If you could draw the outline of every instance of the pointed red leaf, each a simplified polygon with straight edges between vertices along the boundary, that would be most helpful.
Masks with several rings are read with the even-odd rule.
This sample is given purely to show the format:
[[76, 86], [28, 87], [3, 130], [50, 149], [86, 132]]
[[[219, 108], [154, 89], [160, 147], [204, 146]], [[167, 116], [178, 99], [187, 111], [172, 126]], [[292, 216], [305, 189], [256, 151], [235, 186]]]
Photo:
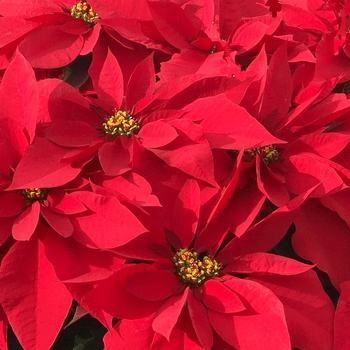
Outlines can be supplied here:
[[15, 57], [13, 59], [6, 70], [1, 82], [0, 89], [0, 95], [3, 113], [10, 121], [10, 123], [14, 123], [19, 129], [23, 131], [27, 138], [28, 144], [33, 141], [38, 115], [39, 101], [39, 97], [37, 85], [34, 72], [30, 65], [20, 52], [16, 51]]
[[179, 49], [190, 48], [190, 41], [193, 41], [197, 36], [197, 31], [193, 23], [185, 11], [177, 4], [170, 2], [161, 2], [149, 1], [148, 4], [155, 24], [161, 34], [170, 44]]
[[[276, 126], [276, 122], [280, 116], [284, 116], [289, 110], [292, 93], [292, 79], [287, 56], [287, 45], [284, 44], [276, 50], [272, 56], [267, 73], [267, 78], [260, 112], [259, 119], [261, 121], [263, 120], [268, 130], [272, 130]], [[277, 116], [270, 120], [268, 117], [272, 112]]]
[[[322, 286], [314, 271], [308, 271], [302, 274], [294, 276], [262, 276], [253, 279], [271, 290], [279, 299], [283, 304], [284, 310], [293, 348], [308, 349], [316, 349], [325, 350], [332, 349], [333, 339], [333, 329], [334, 307], [331, 300], [324, 291]], [[317, 334], [317, 337], [310, 337], [310, 334]]]
[[246, 309], [241, 300], [234, 292], [225, 286], [222, 282], [215, 279], [210, 279], [204, 283], [202, 291], [202, 300], [205, 305], [210, 309], [223, 313], [233, 313], [242, 311]]
[[138, 100], [140, 100], [145, 97], [152, 94], [154, 92], [156, 80], [154, 65], [154, 55], [152, 54], [148, 56], [137, 65], [134, 70], [130, 77], [127, 87], [126, 92], [126, 100], [125, 102], [127, 110], [131, 110]]
[[22, 41], [17, 48], [29, 62], [33, 68], [56, 68], [68, 65], [70, 63], [77, 57], [81, 50], [83, 45], [83, 41], [82, 37], [77, 35], [66, 33], [61, 30], [60, 25], [45, 25], [31, 31]]
[[130, 150], [126, 149], [121, 142], [115, 141], [117, 142], [109, 142], [105, 143], [99, 148], [98, 153], [98, 157], [102, 168], [106, 175], [112, 176], [116, 176], [121, 175], [125, 173], [130, 170], [131, 156]]
[[108, 104], [112, 110], [112, 108], [120, 108], [124, 93], [123, 75], [121, 69], [117, 60], [110, 50], [103, 41], [99, 41], [97, 45], [94, 47], [93, 54], [93, 59], [88, 71], [93, 83], [94, 88], [99, 98]]
[[252, 274], [250, 273], [265, 274], [292, 275], [303, 273], [307, 271], [314, 267], [313, 265], [304, 264], [295, 260], [288, 258], [272, 254], [266, 253], [260, 252], [262, 253], [256, 253], [244, 255], [236, 259], [225, 267], [225, 271], [229, 273], [233, 273]]
[[95, 139], [98, 134], [97, 130], [89, 124], [81, 121], [66, 120], [68, 121], [60, 121], [54, 122], [49, 126], [45, 130], [45, 137], [49, 140], [61, 146], [68, 147], [80, 147], [89, 145]]
[[45, 139], [37, 137], [32, 145], [28, 147], [22, 159], [16, 169], [10, 189], [19, 189], [35, 187], [44, 188], [56, 187], [64, 184], [75, 178], [81, 170], [79, 166], [77, 167], [65, 162], [61, 162], [62, 158], [68, 153], [67, 149], [56, 145]]
[[350, 330], [350, 280], [341, 284], [341, 290], [340, 297], [337, 304], [337, 308], [335, 313], [334, 326], [334, 336], [335, 336], [333, 349], [347, 349], [350, 345], [350, 337], [349, 339]]
[[44, 218], [51, 227], [59, 234], [64, 237], [68, 237], [72, 235], [74, 230], [72, 225], [68, 217], [67, 216], [56, 213], [48, 208], [42, 207], [41, 209], [41, 213]]
[[138, 134], [138, 135], [143, 146], [148, 149], [151, 148], [156, 148], [164, 146], [168, 144], [172, 141], [175, 140], [178, 135], [176, 129], [167, 123], [160, 120], [156, 121], [150, 122], [142, 126]]
[[208, 144], [204, 143], [200, 144], [190, 144], [182, 146], [181, 144], [171, 150], [152, 149], [150, 150], [169, 165], [182, 171], [198, 179], [217, 187], [214, 175], [213, 158], [211, 150]]
[[71, 305], [72, 299], [66, 288], [56, 277], [53, 267], [44, 255], [44, 248], [41, 242], [33, 239], [28, 242], [18, 242], [13, 245], [2, 262], [0, 273], [0, 282], [2, 286], [0, 293], [0, 302], [8, 318], [12, 328], [23, 348], [30, 350], [39, 349], [49, 349], [57, 336], [62, 326]]
[[187, 299], [187, 306], [191, 320], [197, 336], [200, 342], [205, 350], [210, 350], [213, 345], [213, 332], [211, 326], [209, 322], [207, 311], [203, 305], [194, 295], [193, 291], [189, 291]]
[[49, 204], [50, 209], [60, 214], [75, 214], [80, 213], [86, 211], [86, 207], [78, 200], [68, 193], [61, 190], [57, 190], [53, 189], [54, 190], [50, 190], [47, 200]]
[[[208, 312], [210, 320], [214, 328], [224, 339], [230, 340], [233, 335], [226, 334], [228, 325], [234, 326], [230, 330], [235, 336], [237, 340], [237, 344], [231, 344], [242, 349], [246, 348], [285, 349], [291, 349], [290, 339], [285, 317], [283, 306], [281, 302], [272, 291], [260, 284], [246, 279], [239, 279], [234, 277], [230, 277], [223, 283], [228, 287], [248, 301], [255, 312], [236, 314], [220, 314], [210, 309]], [[227, 322], [226, 326], [223, 325]]]
[[154, 271], [149, 271], [145, 272], [137, 273], [129, 278], [125, 287], [128, 292], [141, 299], [149, 301], [165, 300], [172, 295], [180, 293], [184, 288], [184, 287], [174, 273], [168, 270], [158, 270]]
[[261, 251], [265, 252], [273, 248], [285, 235], [297, 214], [299, 208], [315, 189], [317, 189], [318, 184], [308, 191], [290, 201], [287, 205], [277, 209], [271, 214], [254, 225], [239, 238], [236, 238], [229, 242], [225, 248], [219, 253], [218, 260], [224, 262], [224, 261], [231, 262], [234, 256], [237, 256]]
[[70, 219], [74, 227], [73, 237], [83, 244], [92, 247], [97, 247], [101, 249], [105, 249], [117, 247], [127, 243], [141, 234], [147, 231], [147, 230], [130, 210], [119, 202], [117, 198], [108, 196], [104, 196], [88, 192], [77, 192], [71, 193], [74, 197], [82, 201], [92, 212], [75, 216]]
[[285, 172], [286, 186], [289, 191], [296, 194], [300, 194], [314, 186], [318, 183], [322, 184], [314, 191], [313, 196], [322, 196], [338, 189], [341, 189], [343, 185], [343, 180], [335, 169], [327, 164], [322, 158], [314, 154], [305, 152], [301, 154], [292, 156], [285, 160], [284, 164], [288, 167], [288, 171]]
[[186, 288], [182, 293], [174, 295], [166, 300], [162, 305], [158, 311], [152, 323], [152, 327], [154, 331], [164, 336], [169, 340], [170, 335], [174, 327], [187, 300], [187, 296], [189, 292], [189, 288]]
[[40, 206], [39, 202], [36, 202], [26, 208], [15, 220], [12, 229], [12, 234], [15, 239], [21, 241], [29, 240], [33, 234], [38, 224], [40, 213]]
[[262, 160], [258, 157], [256, 157], [256, 165], [257, 183], [258, 187], [263, 194], [275, 205], [279, 207], [286, 205], [290, 198], [289, 194], [284, 183], [277, 181], [275, 177], [270, 175], [274, 175], [268, 165]]
[[[222, 94], [214, 97], [207, 97], [206, 99], [211, 101], [212, 106], [215, 106], [215, 113], [208, 114], [208, 110], [202, 110], [199, 105], [194, 112], [200, 115], [205, 115], [206, 117], [200, 124], [204, 129], [207, 137], [212, 148], [236, 149], [237, 150], [253, 148], [269, 144], [279, 144], [284, 142], [276, 138], [267, 131], [263, 125], [262, 125], [243, 108], [233, 103]], [[229, 143], [223, 136], [228, 136], [231, 138]], [[210, 139], [216, 136], [217, 138]]]
[[86, 306], [102, 309], [109, 314], [117, 318], [136, 319], [142, 318], [150, 315], [156, 312], [163, 303], [163, 301], [147, 301], [140, 299], [128, 292], [125, 288], [126, 282], [128, 278], [136, 273], [149, 271], [154, 269], [151, 265], [143, 264], [133, 264], [121, 269], [105, 280], [100, 282], [98, 286], [85, 298]]
[[194, 180], [187, 180], [187, 181], [182, 188], [174, 204], [173, 215], [173, 228], [174, 232], [180, 240], [182, 248], [189, 247], [195, 235], [197, 228], [199, 216], [201, 200], [200, 197], [200, 189], [198, 183]]
[[341, 191], [325, 197], [321, 197], [320, 200], [323, 205], [333, 211], [337, 212], [337, 213], [347, 224], [350, 228], [350, 200], [349, 202], [350, 194], [350, 189], [348, 188], [345, 189]]
[[4, 192], [0, 193], [0, 217], [14, 217], [21, 212], [22, 212], [25, 207], [25, 202], [22, 196], [17, 192]]
[[350, 271], [348, 267], [350, 263], [350, 242], [348, 238], [349, 234], [349, 228], [346, 224], [335, 212], [331, 211], [324, 207], [316, 200], [309, 200], [303, 206], [295, 220], [296, 231], [292, 238], [292, 244], [297, 254], [301, 257], [317, 264], [318, 268], [322, 270], [328, 274], [335, 288], [340, 289], [340, 283], [350, 280]]

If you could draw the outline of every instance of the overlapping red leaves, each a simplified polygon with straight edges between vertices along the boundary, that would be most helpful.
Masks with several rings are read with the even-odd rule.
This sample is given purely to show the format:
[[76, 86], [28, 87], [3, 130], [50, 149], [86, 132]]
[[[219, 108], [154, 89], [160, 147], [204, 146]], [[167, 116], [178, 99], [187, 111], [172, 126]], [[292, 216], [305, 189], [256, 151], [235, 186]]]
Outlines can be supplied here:
[[345, 1], [299, 1], [153, 0], [62, 2], [54, 0], [21, 1], [5, 0], [0, 1], [0, 134], [0, 320], [0, 348], [6, 350], [9, 324], [24, 350], [47, 350], [56, 340], [72, 305], [78, 305], [73, 322], [87, 312], [105, 327], [104, 349], [216, 349], [269, 349], [347, 350], [350, 346], [350, 95], [349, 4]]

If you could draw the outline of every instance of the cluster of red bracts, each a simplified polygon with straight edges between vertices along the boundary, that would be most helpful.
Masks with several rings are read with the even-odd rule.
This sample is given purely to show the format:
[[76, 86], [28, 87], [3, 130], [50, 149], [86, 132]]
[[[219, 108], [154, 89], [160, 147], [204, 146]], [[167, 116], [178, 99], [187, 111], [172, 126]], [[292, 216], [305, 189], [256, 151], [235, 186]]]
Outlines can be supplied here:
[[25, 350], [49, 350], [60, 331], [74, 299], [79, 304], [76, 313], [89, 313], [105, 326], [104, 349], [265, 350], [277, 349], [342, 350], [350, 349], [350, 92], [350, 22], [350, 6], [344, 1], [166, 0], [91, 1], [85, 2], [46, 0], [28, 1], [0, 0], [0, 134], [0, 160], [0, 349], [7, 350], [8, 324]]

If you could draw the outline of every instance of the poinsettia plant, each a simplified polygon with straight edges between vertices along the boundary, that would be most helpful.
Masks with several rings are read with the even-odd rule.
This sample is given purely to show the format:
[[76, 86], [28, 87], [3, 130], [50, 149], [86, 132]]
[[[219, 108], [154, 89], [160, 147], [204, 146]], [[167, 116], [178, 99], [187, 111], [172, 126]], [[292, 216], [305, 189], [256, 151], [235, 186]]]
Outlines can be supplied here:
[[158, 349], [251, 350], [256, 349], [347, 350], [350, 345], [350, 189], [350, 98], [349, 3], [338, 0], [238, 0], [192, 0], [68, 1], [46, 0], [26, 1], [0, 0], [0, 323], [0, 349]]

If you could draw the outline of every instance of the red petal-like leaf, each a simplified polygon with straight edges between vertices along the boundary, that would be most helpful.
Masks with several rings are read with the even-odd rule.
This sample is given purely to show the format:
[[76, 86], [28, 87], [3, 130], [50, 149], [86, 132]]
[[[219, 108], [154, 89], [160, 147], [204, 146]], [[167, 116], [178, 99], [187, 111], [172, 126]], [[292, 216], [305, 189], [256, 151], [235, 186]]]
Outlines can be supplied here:
[[121, 143], [116, 141], [117, 142], [110, 142], [104, 143], [98, 151], [98, 155], [101, 166], [106, 175], [112, 176], [116, 176], [121, 175], [125, 173], [130, 170], [131, 156], [130, 150], [126, 149]]
[[289, 157], [284, 164], [289, 168], [285, 174], [286, 182], [286, 186], [289, 191], [296, 194], [300, 194], [306, 191], [318, 183], [322, 184], [314, 191], [313, 196], [322, 196], [342, 188], [343, 184], [342, 178], [338, 175], [337, 171], [326, 163], [323, 158], [313, 154], [304, 152], [305, 153]]
[[13, 59], [10, 63], [2, 79], [0, 87], [0, 95], [3, 113], [10, 121], [10, 123], [14, 123], [19, 129], [23, 131], [27, 138], [28, 144], [33, 141], [38, 115], [39, 101], [39, 97], [37, 85], [34, 72], [27, 60], [22, 55], [20, 52], [16, 51], [15, 57]]
[[24, 210], [25, 204], [23, 197], [17, 192], [3, 192], [1, 193], [0, 194], [0, 217], [14, 217], [22, 211]]
[[64, 237], [68, 237], [72, 235], [74, 230], [72, 224], [67, 216], [56, 213], [48, 208], [42, 207], [41, 209], [41, 213], [45, 219], [48, 223], [56, 232]]
[[34, 30], [26, 36], [18, 46], [19, 50], [34, 68], [56, 68], [65, 66], [72, 62], [77, 57], [81, 50], [83, 45], [83, 37], [63, 32], [59, 25], [45, 25]]
[[[236, 149], [237, 150], [254, 148], [270, 144], [279, 144], [284, 142], [274, 137], [254, 118], [243, 108], [233, 103], [222, 94], [217, 96], [208, 98], [212, 102], [212, 106], [215, 106], [214, 113], [208, 113], [207, 109], [205, 111], [198, 108], [195, 112], [200, 115], [206, 115], [206, 117], [200, 124], [204, 129], [207, 137], [212, 148]], [[228, 136], [231, 138], [230, 142], [227, 142], [223, 136]], [[213, 136], [217, 136], [217, 138], [210, 139]]]
[[40, 213], [41, 208], [39, 202], [36, 202], [26, 208], [15, 220], [12, 229], [12, 234], [15, 239], [20, 241], [29, 240], [33, 234], [38, 224]]
[[267, 288], [253, 281], [231, 277], [226, 280], [224, 284], [247, 300], [255, 311], [239, 314], [227, 314], [219, 313], [210, 309], [208, 311], [210, 321], [216, 331], [222, 338], [237, 348], [247, 349], [251, 348], [276, 349], [287, 350], [291, 349], [290, 339], [285, 317], [283, 306], [279, 299]]
[[72, 195], [76, 198], [82, 201], [82, 203], [94, 212], [74, 216], [71, 220], [75, 230], [73, 235], [75, 239], [87, 246], [96, 247], [103, 249], [113, 248], [127, 243], [141, 234], [147, 231], [147, 230], [130, 210], [119, 202], [118, 198], [107, 196], [98, 195], [87, 191], [85, 192], [73, 192]]
[[161, 334], [169, 340], [170, 335], [174, 327], [187, 300], [187, 296], [189, 292], [189, 288], [186, 288], [183, 293], [174, 295], [166, 300], [162, 305], [158, 311], [157, 314], [152, 323], [152, 327], [155, 332]]
[[232, 290], [228, 288], [220, 281], [212, 279], [205, 282], [203, 286], [202, 293], [202, 300], [205, 305], [210, 309], [223, 313], [233, 313], [242, 311], [246, 309], [241, 300]]
[[225, 271], [229, 273], [233, 273], [252, 274], [250, 273], [265, 274], [292, 275], [303, 273], [307, 271], [314, 267], [314, 265], [307, 265], [292, 259], [272, 254], [266, 253], [256, 253], [244, 255], [238, 258], [233, 262], [229, 264], [225, 267]]
[[231, 262], [234, 256], [237, 256], [261, 251], [265, 252], [273, 248], [285, 235], [297, 214], [298, 209], [315, 189], [319, 185], [317, 185], [303, 194], [293, 199], [285, 206], [277, 209], [271, 214], [253, 226], [239, 238], [231, 240], [225, 248], [221, 251], [217, 257], [219, 261], [224, 262], [224, 261]]
[[129, 293], [125, 288], [128, 278], [136, 273], [149, 271], [154, 269], [151, 265], [143, 264], [136, 264], [134, 265], [130, 265], [118, 271], [113, 275], [100, 283], [85, 299], [86, 303], [91, 307], [98, 307], [114, 317], [119, 318], [134, 319], [146, 317], [156, 312], [163, 303], [163, 301], [145, 301]]
[[189, 291], [187, 298], [187, 306], [192, 322], [194, 328], [198, 338], [200, 342], [205, 350], [210, 350], [213, 345], [213, 334], [211, 326], [209, 322], [207, 311], [203, 305], [194, 295], [192, 291]]
[[184, 185], [179, 194], [174, 204], [173, 219], [173, 228], [174, 232], [180, 240], [182, 248], [189, 247], [193, 239], [196, 232], [198, 223], [200, 208], [201, 201], [200, 196], [200, 189], [198, 183], [194, 180], [188, 180]]
[[149, 2], [148, 3], [155, 25], [163, 36], [170, 44], [179, 49], [183, 49], [191, 47], [189, 42], [194, 40], [197, 36], [197, 31], [187, 14], [181, 7], [174, 3], [170, 2]]
[[8, 318], [12, 328], [23, 348], [30, 350], [43, 349], [49, 349], [53, 343], [62, 326], [71, 305], [72, 299], [66, 288], [56, 277], [53, 267], [44, 255], [44, 248], [41, 242], [34, 239], [29, 242], [18, 242], [13, 245], [3, 260], [0, 271], [0, 282], [2, 286], [0, 293], [0, 302]]
[[99, 98], [108, 104], [110, 108], [120, 108], [124, 93], [123, 75], [117, 60], [103, 41], [99, 41], [93, 51], [93, 59], [88, 71], [93, 83], [94, 88]]
[[62, 158], [68, 153], [67, 149], [56, 145], [45, 139], [41, 138], [36, 138], [33, 144], [28, 147], [22, 159], [16, 169], [10, 189], [19, 189], [35, 187], [44, 188], [56, 187], [64, 184], [75, 178], [81, 170], [81, 166], [74, 167], [70, 164], [61, 162]]
[[292, 238], [292, 243], [295, 250], [298, 255], [316, 264], [322, 270], [328, 274], [334, 286], [339, 290], [340, 288], [340, 283], [344, 282], [350, 279], [350, 271], [348, 267], [350, 264], [350, 253], [349, 228], [346, 224], [336, 213], [325, 208], [316, 200], [309, 200], [303, 206], [295, 220], [296, 231]]
[[151, 149], [152, 152], [162, 159], [169, 165], [182, 171], [185, 173], [190, 175], [197, 179], [202, 180], [216, 187], [217, 187], [214, 175], [213, 158], [211, 150], [208, 144], [204, 143], [200, 144], [190, 144], [182, 146], [180, 142], [179, 147], [172, 146], [175, 147], [171, 150]]
[[163, 121], [159, 120], [159, 121], [150, 122], [142, 126], [138, 135], [143, 146], [148, 149], [151, 148], [156, 148], [164, 146], [168, 144], [172, 141], [175, 140], [178, 135], [175, 128]]
[[184, 288], [184, 287], [174, 273], [168, 270], [158, 270], [154, 271], [149, 271], [145, 272], [137, 273], [129, 278], [125, 287], [127, 291], [139, 298], [149, 301], [165, 300], [172, 295], [180, 293]]
[[[267, 128], [269, 130], [274, 130], [276, 123], [280, 116], [284, 116], [289, 110], [292, 93], [292, 80], [287, 55], [287, 45], [284, 44], [274, 52], [270, 61], [269, 67], [267, 71], [267, 78], [263, 97], [261, 107], [259, 118]], [[268, 118], [271, 113], [273, 114], [273, 118]]]
[[[296, 276], [270, 276], [255, 278], [253, 279], [271, 290], [279, 299], [283, 304], [284, 310], [293, 348], [326, 350], [332, 349], [333, 337], [333, 327], [334, 307], [330, 299], [323, 289], [321, 284], [314, 271], [310, 271]], [[317, 334], [317, 337], [310, 337], [309, 334]]]
[[156, 79], [155, 81], [154, 57], [153, 53], [148, 56], [137, 65], [134, 70], [130, 77], [127, 87], [126, 92], [126, 98], [125, 102], [127, 110], [131, 110], [138, 100], [140, 100], [145, 97], [152, 94], [154, 92]]
[[55, 190], [50, 190], [47, 200], [50, 204], [50, 209], [60, 214], [75, 214], [80, 213], [86, 211], [86, 207], [78, 200], [69, 194], [61, 190], [57, 190], [53, 189]]
[[337, 308], [335, 313], [334, 326], [334, 336], [335, 336], [333, 349], [341, 349], [346, 350], [350, 345], [350, 340], [349, 336], [350, 332], [350, 281], [348, 281], [341, 284], [341, 290], [340, 297], [337, 304]]
[[45, 137], [49, 140], [61, 146], [70, 147], [80, 147], [89, 145], [95, 139], [98, 134], [97, 130], [90, 125], [84, 122], [80, 121], [72, 121], [69, 120], [65, 121], [60, 121], [54, 122], [49, 126], [45, 130]]

